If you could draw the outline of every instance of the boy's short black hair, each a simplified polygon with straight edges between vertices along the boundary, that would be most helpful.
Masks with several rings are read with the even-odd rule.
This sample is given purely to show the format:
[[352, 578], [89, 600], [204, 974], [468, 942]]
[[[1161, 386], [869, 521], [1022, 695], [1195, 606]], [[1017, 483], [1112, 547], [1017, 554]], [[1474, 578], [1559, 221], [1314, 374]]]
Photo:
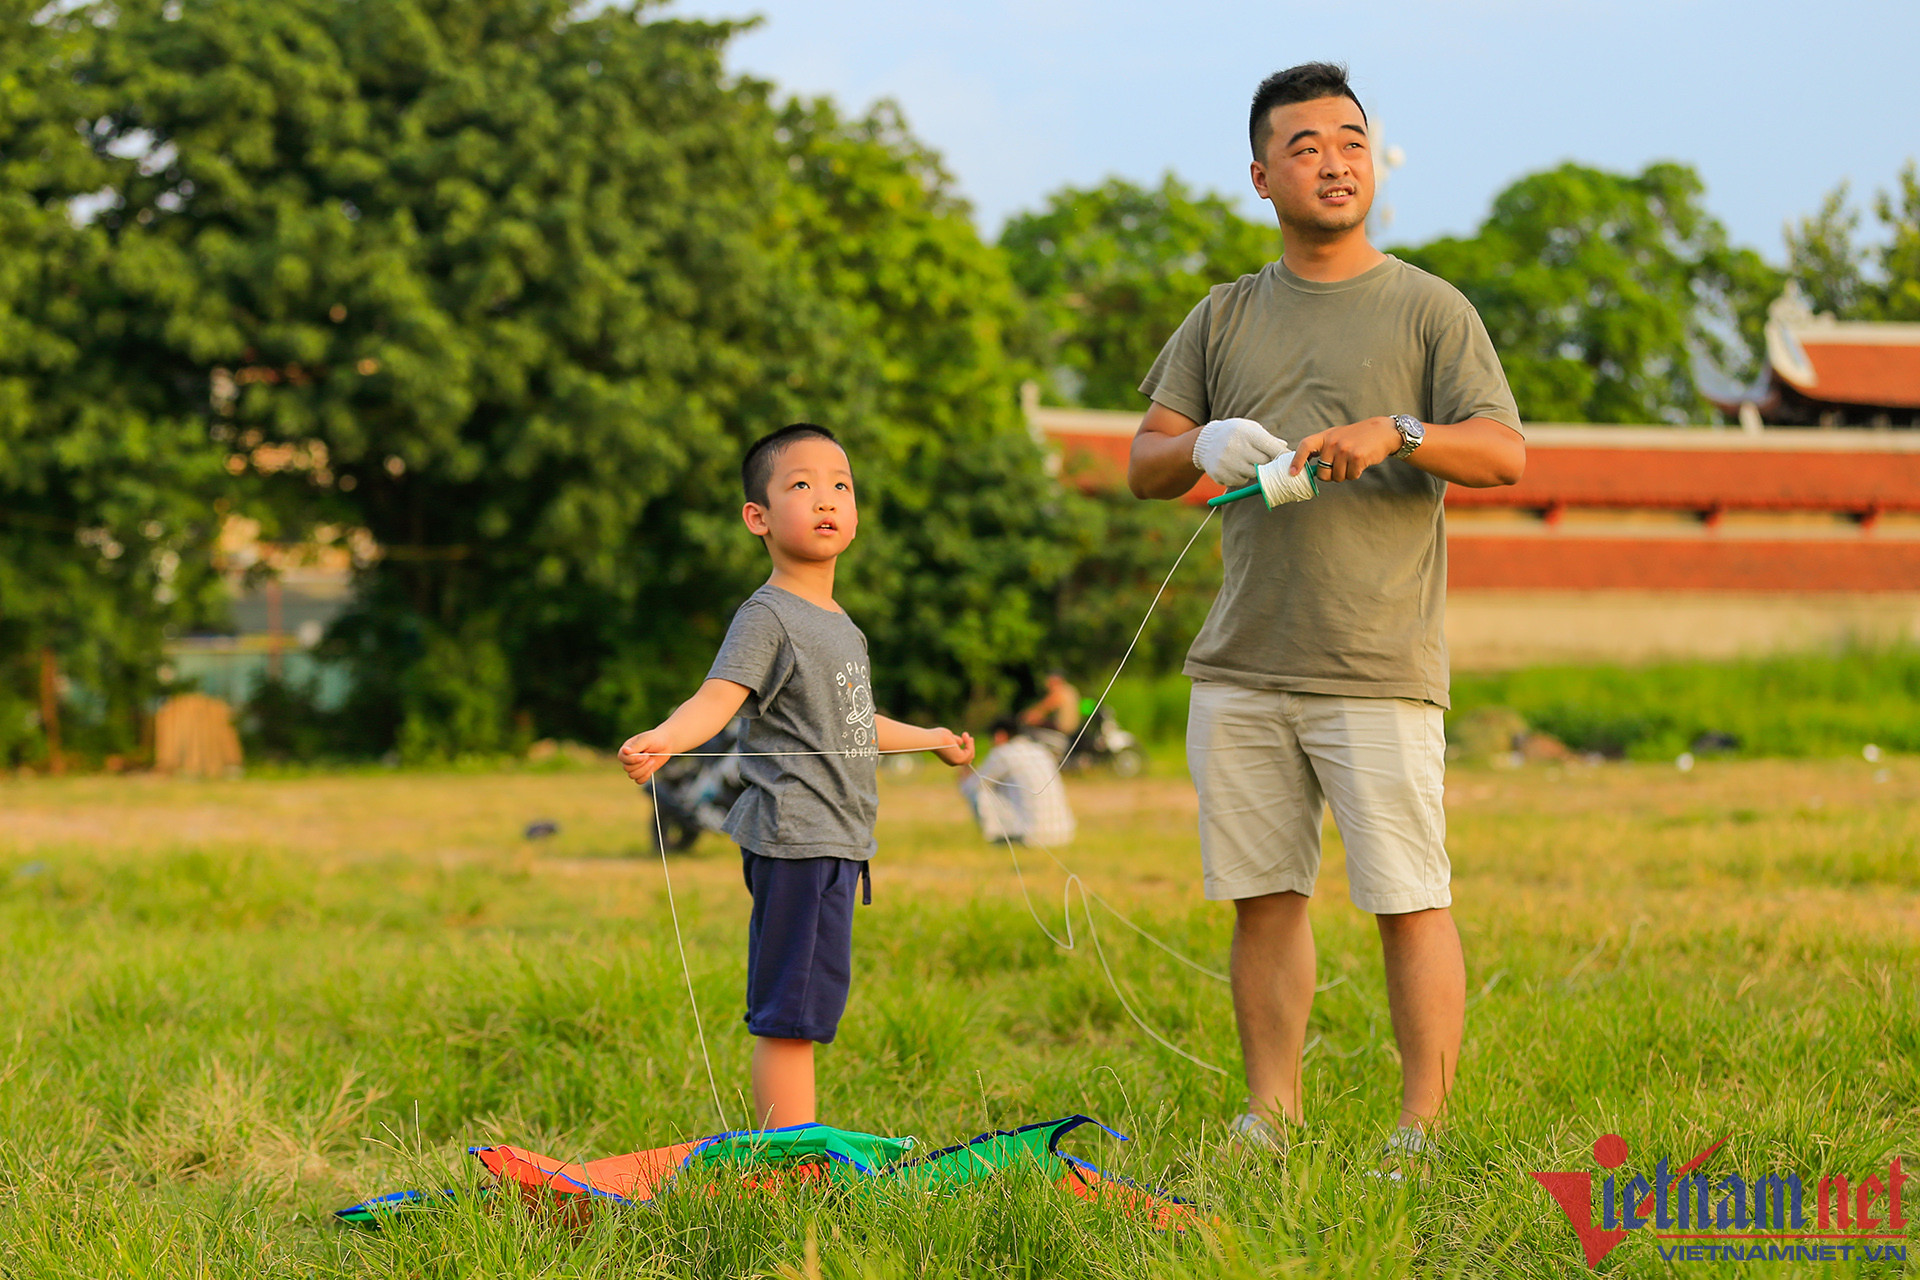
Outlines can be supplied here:
[[764, 507], [769, 504], [769, 488], [774, 468], [779, 458], [791, 444], [801, 439], [816, 438], [839, 444], [833, 433], [824, 427], [802, 422], [790, 424], [760, 438], [752, 444], [742, 460], [741, 477], [746, 500]]
[[988, 732], [989, 741], [1000, 733], [1004, 732], [1011, 738], [1021, 736], [1024, 727], [1015, 719], [1008, 716], [1003, 716], [994, 720], [989, 727]]
[[1348, 83], [1348, 70], [1343, 64], [1309, 62], [1274, 73], [1261, 82], [1255, 93], [1250, 110], [1249, 129], [1253, 158], [1264, 164], [1272, 130], [1270, 115], [1273, 107], [1324, 98], [1343, 96], [1354, 102], [1366, 121], [1365, 109]]

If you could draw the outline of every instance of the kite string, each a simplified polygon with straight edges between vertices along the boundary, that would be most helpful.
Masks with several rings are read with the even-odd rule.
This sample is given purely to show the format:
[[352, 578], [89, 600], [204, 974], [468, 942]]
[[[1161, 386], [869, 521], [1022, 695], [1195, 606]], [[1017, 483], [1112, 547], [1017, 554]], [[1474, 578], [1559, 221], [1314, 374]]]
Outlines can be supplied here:
[[[1102, 897], [1087, 888], [1085, 881], [1044, 844], [1040, 846], [1068, 877], [1063, 887], [1063, 923], [1067, 936], [1064, 942], [1050, 930], [1035, 909], [1011, 835], [1003, 831], [1002, 839], [1007, 848], [1029, 913], [1045, 936], [1065, 950], [1074, 950], [1071, 895], [1077, 887], [1089, 934], [1102, 971], [1121, 1006], [1137, 1026], [1162, 1047], [1211, 1073], [1226, 1076], [1229, 1072], [1180, 1048], [1148, 1024], [1128, 1001], [1107, 960], [1091, 904], [1096, 901], [1130, 929], [1182, 963], [1216, 980], [1228, 981], [1226, 976], [1185, 956], [1119, 912]], [[1210, 507], [1161, 581], [1117, 666], [1045, 783], [1031, 791], [1036, 796], [1059, 783], [1067, 761], [1093, 724], [1139, 643], [1175, 574], [1212, 519], [1216, 509]], [[975, 774], [991, 785], [1027, 790], [1015, 783]]]
[[[1075, 950], [1070, 897], [1077, 887], [1095, 953], [1109, 985], [1127, 1015], [1156, 1043], [1207, 1071], [1226, 1076], [1227, 1071], [1178, 1047], [1148, 1024], [1133, 1007], [1109, 967], [1091, 905], [1096, 901], [1121, 923], [1181, 963], [1217, 981], [1228, 982], [1228, 976], [1191, 959], [1117, 910], [1103, 897], [1089, 889], [1083, 879], [1043, 843], [1040, 847], [1068, 877], [1063, 889], [1063, 923], [1067, 937], [1063, 942], [1042, 920], [1034, 905], [1011, 838], [1003, 834], [1030, 915], [1047, 938], [1065, 950]], [[1094, 723], [1145, 632], [1175, 574], [1216, 513], [1210, 508], [1180, 551], [1158, 587], [1116, 668], [1049, 776], [1038, 789], [976, 774], [990, 785], [1026, 791], [1037, 796], [1059, 782], [1067, 760]], [[675, 935], [715, 1105], [725, 1127], [698, 1011], [677, 916], [673, 914]], [[762, 752], [731, 751], [727, 752], [681, 752], [673, 754], [694, 758], [813, 756], [844, 755], [844, 751], [784, 751]], [[667, 883], [669, 908], [673, 912], [673, 898], [663, 837], [657, 839]], [[656, 837], [661, 836], [657, 776], [651, 777]], [[918, 754], [927, 748], [875, 750], [874, 755]]]
[[717, 1084], [706, 1040], [675, 903], [667, 854], [667, 846], [661, 824], [657, 778], [651, 778], [653, 819], [656, 829], [656, 845], [660, 852], [667, 899], [678, 953], [701, 1052], [720, 1129], [723, 1133], [728, 1127], [717, 1089]]
[[[1142, 619], [1107, 684], [1063, 753], [1047, 784], [1035, 790], [1036, 794], [1057, 782], [1066, 762], [1093, 723], [1136, 648], [1174, 575], [1215, 514], [1215, 509], [1210, 508], [1178, 555], [1157, 589]], [[721, 758], [734, 755], [759, 758], [789, 756], [843, 756], [845, 751], [797, 751], [741, 752], [681, 752], [672, 754], [695, 758]], [[873, 751], [875, 755], [918, 754], [928, 748], [897, 748]]]
[[[1069, 884], [1077, 884], [1085, 903], [1097, 903], [1117, 921], [1182, 964], [1209, 978], [1222, 983], [1230, 983], [1229, 975], [1192, 959], [1133, 920], [1095, 890], [1046, 843], [1030, 840], [1022, 840], [1041, 850], [1068, 879]], [[1003, 832], [1001, 839], [1007, 841], [1015, 873], [1032, 915], [1033, 909], [1020, 861], [1009, 836]], [[1041, 790], [975, 773], [979, 780], [993, 786], [1035, 794]], [[1067, 924], [1068, 940], [1062, 943], [1035, 915], [1036, 922], [1052, 941], [1068, 950], [1074, 949], [1070, 920]]]
[[1108, 682], [1059, 760], [1048, 783], [1038, 790], [1044, 790], [1058, 782], [1067, 761], [1097, 717], [1145, 631], [1174, 575], [1195, 543], [1211, 522], [1216, 510], [1210, 507], [1202, 520], [1181, 550], [1156, 591], [1141, 621]]
[[[1080, 876], [1069, 870], [1062, 894], [1064, 941], [1051, 930], [1035, 908], [1012, 837], [1003, 831], [1001, 838], [1008, 850], [1027, 909], [1039, 929], [1055, 945], [1068, 952], [1078, 949], [1073, 927], [1072, 894], [1078, 889], [1089, 936], [1093, 942], [1094, 952], [1110, 988], [1123, 1009], [1134, 1023], [1159, 1045], [1180, 1057], [1212, 1073], [1227, 1076], [1226, 1070], [1181, 1048], [1155, 1029], [1136, 1011], [1118, 982], [1105, 955], [1091, 903], [1097, 900], [1118, 918], [1184, 962], [1210, 976], [1225, 978], [1180, 955], [1148, 935], [1089, 890]], [[1041, 845], [1050, 855], [1052, 851]]]

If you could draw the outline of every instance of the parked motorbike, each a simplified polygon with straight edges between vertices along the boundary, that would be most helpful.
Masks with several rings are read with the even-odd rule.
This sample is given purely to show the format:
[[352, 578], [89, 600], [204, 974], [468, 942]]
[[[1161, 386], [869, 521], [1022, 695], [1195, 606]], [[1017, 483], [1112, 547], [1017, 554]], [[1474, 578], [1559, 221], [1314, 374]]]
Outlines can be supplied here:
[[742, 717], [690, 754], [673, 757], [654, 774], [654, 795], [659, 815], [654, 830], [656, 852], [679, 853], [690, 849], [703, 831], [720, 832], [728, 811], [744, 789], [740, 775], [740, 756], [747, 723]]

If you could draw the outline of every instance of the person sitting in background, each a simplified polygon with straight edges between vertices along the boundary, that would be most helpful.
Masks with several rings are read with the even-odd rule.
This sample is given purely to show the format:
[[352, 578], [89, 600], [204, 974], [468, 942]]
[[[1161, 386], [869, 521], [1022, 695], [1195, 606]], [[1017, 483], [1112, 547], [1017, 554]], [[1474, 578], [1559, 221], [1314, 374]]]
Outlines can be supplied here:
[[1081, 699], [1078, 690], [1068, 682], [1062, 672], [1052, 671], [1045, 678], [1046, 691], [1041, 699], [1020, 714], [1020, 723], [1029, 726], [1044, 726], [1069, 737], [1076, 732], [1081, 723]]
[[1024, 735], [1018, 722], [1003, 717], [991, 726], [992, 751], [981, 766], [965, 769], [959, 783], [988, 841], [1006, 839], [1052, 848], [1071, 842], [1075, 829], [1075, 821], [1062, 784], [1055, 780], [1056, 758], [1044, 746]]

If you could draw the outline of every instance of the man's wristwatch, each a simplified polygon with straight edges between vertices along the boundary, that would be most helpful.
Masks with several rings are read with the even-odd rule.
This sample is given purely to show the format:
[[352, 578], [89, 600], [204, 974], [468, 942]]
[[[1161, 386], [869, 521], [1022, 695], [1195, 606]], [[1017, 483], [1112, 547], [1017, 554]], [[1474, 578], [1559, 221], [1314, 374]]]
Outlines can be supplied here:
[[1392, 415], [1391, 421], [1401, 437], [1401, 444], [1394, 457], [1405, 458], [1415, 451], [1424, 441], [1425, 427], [1416, 417], [1404, 414]]

